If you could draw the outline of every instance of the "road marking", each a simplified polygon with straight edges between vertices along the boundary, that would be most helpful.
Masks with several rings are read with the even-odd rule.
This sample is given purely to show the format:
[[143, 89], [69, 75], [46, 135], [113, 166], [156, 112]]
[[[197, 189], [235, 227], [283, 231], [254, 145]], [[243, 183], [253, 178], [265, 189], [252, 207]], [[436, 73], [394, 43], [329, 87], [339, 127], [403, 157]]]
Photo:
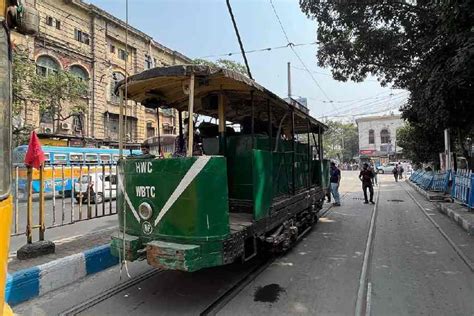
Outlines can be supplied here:
[[125, 189], [124, 190], [123, 179], [123, 172], [120, 170], [118, 173], [118, 184], [119, 190], [123, 193], [125, 201], [126, 201], [134, 216], [138, 223], [139, 221], [140, 223], [140, 219], [138, 214], [130, 200], [130, 199]]
[[155, 220], [154, 224], [156, 227], [164, 216], [170, 209], [176, 201], [180, 196], [196, 177], [206, 165], [212, 156], [199, 156], [185, 175], [174, 191], [168, 199], [160, 212], [158, 216]]

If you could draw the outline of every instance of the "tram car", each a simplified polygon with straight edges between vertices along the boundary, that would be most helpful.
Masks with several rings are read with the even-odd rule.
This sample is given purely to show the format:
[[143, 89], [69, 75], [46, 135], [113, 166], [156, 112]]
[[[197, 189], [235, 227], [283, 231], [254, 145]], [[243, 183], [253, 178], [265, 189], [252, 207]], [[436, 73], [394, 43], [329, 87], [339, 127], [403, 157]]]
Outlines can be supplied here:
[[294, 105], [290, 104], [244, 75], [225, 69], [199, 65], [181, 65], [151, 69], [131, 77], [117, 86], [117, 91], [123, 94], [126, 89], [128, 99], [134, 100], [149, 108], [174, 108], [179, 116], [179, 134], [176, 141], [176, 154], [170, 158], [161, 158], [148, 155], [118, 161], [118, 194], [117, 205], [120, 230], [112, 235], [111, 251], [114, 256], [131, 261], [146, 258], [148, 264], [158, 268], [192, 272], [205, 268], [228, 264], [238, 260], [247, 261], [261, 251], [286, 251], [317, 221], [328, 183], [328, 161], [323, 159], [323, 133], [327, 127]]

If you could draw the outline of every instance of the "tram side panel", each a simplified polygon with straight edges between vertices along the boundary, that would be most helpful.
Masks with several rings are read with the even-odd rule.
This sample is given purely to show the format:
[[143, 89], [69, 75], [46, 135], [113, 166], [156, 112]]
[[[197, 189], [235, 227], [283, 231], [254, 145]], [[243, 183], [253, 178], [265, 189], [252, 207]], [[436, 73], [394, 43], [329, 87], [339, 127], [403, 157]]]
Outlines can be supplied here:
[[[120, 162], [118, 167], [119, 179], [119, 189], [117, 203], [118, 208], [119, 226], [122, 232], [112, 237], [112, 254], [124, 256], [130, 260], [136, 260], [140, 255], [139, 251], [145, 249], [149, 264], [161, 268], [194, 271], [205, 267], [222, 265], [222, 241], [229, 237], [229, 222], [226, 161], [225, 157], [202, 156], [176, 159], [130, 159]], [[121, 251], [124, 241], [123, 230], [125, 230], [125, 252]]]

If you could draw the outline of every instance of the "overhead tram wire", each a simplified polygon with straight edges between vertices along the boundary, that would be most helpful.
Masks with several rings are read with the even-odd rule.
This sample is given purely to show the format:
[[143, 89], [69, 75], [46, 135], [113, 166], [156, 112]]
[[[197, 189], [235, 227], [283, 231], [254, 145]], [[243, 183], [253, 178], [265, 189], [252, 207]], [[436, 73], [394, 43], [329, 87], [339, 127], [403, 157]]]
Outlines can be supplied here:
[[[351, 111], [368, 107], [372, 107], [380, 105], [385, 103], [392, 96], [386, 96], [379, 99], [370, 101], [371, 102], [366, 103], [358, 104], [354, 106], [349, 105], [337, 111], [330, 111], [325, 113], [324, 116], [325, 116], [344, 113]], [[398, 94], [391, 100], [396, 100], [398, 101], [403, 99], [403, 98], [407, 96], [403, 94]], [[359, 103], [361, 102], [357, 102], [355, 103]]]
[[[245, 53], [249, 54], [250, 53], [262, 52], [275, 50], [289, 48], [290, 44], [286, 44], [286, 45], [277, 46], [273, 47], [262, 48], [250, 50], [246, 50]], [[227, 57], [235, 55], [242, 55], [242, 51], [238, 51], [240, 52], [232, 52], [205, 56], [199, 57], [199, 59], [203, 59], [221, 57]], [[308, 43], [305, 43], [291, 44], [295, 47], [306, 46], [315, 45], [318, 43], [316, 42], [312, 42]]]
[[226, 0], [226, 2], [229, 14], [230, 14], [233, 25], [239, 44], [244, 60], [247, 70], [249, 77], [249, 78], [253, 80], [248, 62], [243, 45], [239, 32], [232, 9], [230, 2], [230, 0]]
[[[321, 75], [328, 76], [332, 77], [332, 74], [325, 73], [316, 71], [311, 71], [312, 73]], [[306, 69], [293, 66], [290, 66], [293, 68], [299, 70], [306, 71]], [[368, 79], [367, 79], [363, 81], [378, 82], [378, 80]], [[296, 46], [295, 44], [294, 46]], [[354, 83], [356, 83], [355, 81]]]
[[294, 45], [290, 40], [287, 33], [277, 12], [272, 0], [269, 0], [274, 13], [276, 18], [285, 37], [288, 43], [288, 46], [292, 51], [306, 71], [310, 76], [312, 80], [322, 93], [324, 97], [328, 99], [328, 101], [331, 101], [331, 99], [322, 88], [317, 81], [302, 59], [299, 55], [294, 48]]

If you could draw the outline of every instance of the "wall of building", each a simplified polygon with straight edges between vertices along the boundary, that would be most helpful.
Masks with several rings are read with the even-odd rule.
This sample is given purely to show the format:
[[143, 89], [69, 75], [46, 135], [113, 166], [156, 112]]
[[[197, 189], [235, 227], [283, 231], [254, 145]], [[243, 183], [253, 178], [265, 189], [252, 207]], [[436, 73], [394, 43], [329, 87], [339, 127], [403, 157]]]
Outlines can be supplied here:
[[[40, 31], [36, 38], [13, 34], [13, 43], [29, 48], [31, 59], [36, 61], [40, 56], [48, 56], [57, 62], [62, 70], [69, 70], [74, 66], [80, 66], [87, 74], [90, 92], [85, 113], [82, 135], [101, 141], [117, 141], [117, 134], [115, 130], [115, 119], [119, 112], [119, 99], [110, 94], [116, 82], [113, 78], [114, 73], [123, 76], [136, 74], [150, 67], [189, 63], [188, 58], [156, 42], [149, 36], [131, 27], [126, 32], [125, 23], [97, 7], [78, 0], [63, 1], [53, 0], [44, 0], [34, 2], [40, 15]], [[157, 135], [158, 122], [156, 112], [148, 111], [142, 106], [130, 100], [125, 110], [127, 117], [127, 133], [131, 135], [130, 142], [142, 142], [147, 136], [147, 123], [151, 123]], [[44, 127], [49, 125], [40, 123], [39, 106], [30, 101], [23, 115], [26, 123], [36, 127], [39, 132], [44, 132]], [[174, 124], [172, 130], [176, 133], [177, 120], [174, 118], [176, 113], [160, 112], [160, 130], [162, 134], [169, 130], [168, 124]], [[60, 135], [74, 135], [75, 130], [60, 130]], [[122, 58], [128, 50], [128, 57]], [[71, 117], [67, 122], [73, 124]]]
[[[392, 151], [395, 151], [396, 141], [396, 130], [404, 125], [403, 120], [401, 120], [400, 116], [394, 115], [390, 116], [369, 117], [363, 118], [357, 120], [359, 139], [359, 150], [363, 151], [386, 152], [387, 143], [382, 143], [381, 133], [384, 129], [389, 131], [392, 148], [391, 147]], [[369, 143], [369, 133], [370, 129], [374, 131], [374, 143], [372, 144]], [[400, 149], [398, 146], [397, 148], [398, 152]]]

